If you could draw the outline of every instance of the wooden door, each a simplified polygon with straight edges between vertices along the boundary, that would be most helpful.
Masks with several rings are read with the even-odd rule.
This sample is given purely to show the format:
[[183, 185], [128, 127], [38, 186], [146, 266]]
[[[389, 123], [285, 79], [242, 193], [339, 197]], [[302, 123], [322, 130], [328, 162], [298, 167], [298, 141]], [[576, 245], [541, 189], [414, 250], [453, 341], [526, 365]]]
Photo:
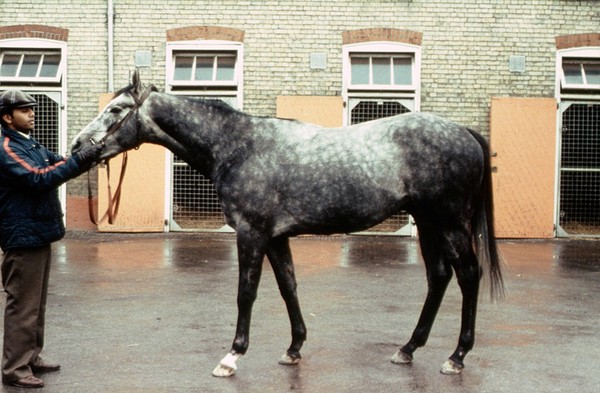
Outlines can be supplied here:
[[554, 98], [511, 98], [492, 98], [490, 135], [491, 140], [496, 227], [497, 236], [503, 238], [550, 238], [555, 236], [554, 224], [556, 156], [556, 122], [557, 104]]

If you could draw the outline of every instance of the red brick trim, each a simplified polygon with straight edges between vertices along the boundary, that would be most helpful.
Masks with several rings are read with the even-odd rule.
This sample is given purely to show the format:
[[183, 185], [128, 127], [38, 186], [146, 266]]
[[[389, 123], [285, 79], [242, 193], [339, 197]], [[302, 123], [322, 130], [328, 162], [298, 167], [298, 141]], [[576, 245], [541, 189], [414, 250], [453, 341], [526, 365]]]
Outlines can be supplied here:
[[28, 25], [18, 25], [4, 26], [0, 27], [0, 40], [20, 38], [31, 38], [46, 39], [66, 42], [68, 38], [69, 30], [61, 28], [42, 25], [26, 24]]
[[244, 41], [244, 37], [245, 31], [237, 29], [217, 26], [190, 26], [190, 27], [174, 28], [166, 31], [167, 41], [183, 41], [203, 39], [210, 40], [220, 40], [242, 42]]
[[342, 39], [343, 45], [358, 43], [364, 43], [374, 41], [389, 41], [415, 45], [421, 45], [422, 39], [422, 33], [408, 30], [391, 28], [368, 28], [366, 29], [351, 30], [342, 32]]
[[583, 34], [575, 34], [555, 37], [556, 47], [558, 50], [579, 47], [600, 46], [600, 33], [587, 33]]

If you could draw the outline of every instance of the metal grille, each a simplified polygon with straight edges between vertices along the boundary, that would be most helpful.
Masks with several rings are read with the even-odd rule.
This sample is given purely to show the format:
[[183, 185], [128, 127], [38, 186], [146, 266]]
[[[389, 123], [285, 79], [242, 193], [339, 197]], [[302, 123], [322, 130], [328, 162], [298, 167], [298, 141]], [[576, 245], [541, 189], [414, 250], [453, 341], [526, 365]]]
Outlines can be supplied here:
[[221, 228], [225, 225], [225, 220], [213, 183], [177, 157], [174, 157], [173, 166], [173, 220], [178, 227], [177, 229], [197, 230], [201, 229], [208, 230], [215, 230]]
[[[396, 115], [411, 112], [411, 110], [396, 100], [373, 100], [361, 100], [355, 105], [350, 108], [350, 124], [355, 124], [377, 119]], [[410, 215], [405, 212], [401, 212], [392, 216], [381, 223], [368, 230], [368, 232], [385, 233], [396, 233], [411, 223]]]
[[559, 224], [562, 230], [569, 235], [595, 235], [600, 236], [600, 103], [573, 103], [562, 114], [560, 189], [560, 198], [559, 203], [560, 211]]
[[60, 105], [46, 95], [42, 94], [31, 94], [33, 98], [35, 98], [38, 104], [35, 110], [36, 125], [32, 135], [39, 142], [48, 149], [56, 153], [60, 153], [59, 149], [60, 143], [59, 136], [60, 138]]
[[351, 115], [350, 124], [355, 124], [377, 119], [396, 115], [406, 113], [411, 111], [400, 103], [395, 101], [361, 101], [351, 110], [350, 117]]

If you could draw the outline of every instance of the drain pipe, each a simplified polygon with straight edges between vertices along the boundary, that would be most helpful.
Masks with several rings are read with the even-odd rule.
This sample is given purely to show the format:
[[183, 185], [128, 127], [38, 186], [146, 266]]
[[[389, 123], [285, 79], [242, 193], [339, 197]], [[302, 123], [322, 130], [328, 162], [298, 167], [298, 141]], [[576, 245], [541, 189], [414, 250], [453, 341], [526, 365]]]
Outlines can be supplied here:
[[107, 15], [108, 29], [108, 72], [108, 92], [111, 93], [114, 91], [114, 45], [113, 41], [114, 35], [114, 7], [113, 0], [108, 0]]

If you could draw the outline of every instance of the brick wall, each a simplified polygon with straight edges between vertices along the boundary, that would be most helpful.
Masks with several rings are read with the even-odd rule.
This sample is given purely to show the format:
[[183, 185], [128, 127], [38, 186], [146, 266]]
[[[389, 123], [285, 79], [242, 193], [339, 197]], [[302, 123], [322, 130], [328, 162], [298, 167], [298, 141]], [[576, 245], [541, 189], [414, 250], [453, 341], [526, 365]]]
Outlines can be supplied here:
[[[344, 34], [378, 28], [382, 31], [389, 28], [416, 33], [404, 39], [420, 38], [422, 47], [422, 78], [421, 111], [432, 111], [487, 133], [489, 129], [489, 110], [492, 96], [552, 97], [554, 93], [555, 55], [559, 35], [592, 35], [600, 32], [600, 8], [597, 1], [535, 0], [302, 0], [223, 0], [219, 1], [197, 0], [147, 0], [142, 3], [131, 0], [115, 0], [115, 90], [125, 85], [134, 66], [134, 50], [149, 50], [152, 54], [152, 67], [140, 69], [143, 80], [164, 88], [165, 45], [168, 31], [183, 33], [188, 26], [214, 26], [243, 32], [244, 52], [244, 110], [255, 115], [275, 115], [275, 98], [279, 95], [309, 95], [328, 96], [341, 94], [341, 49]], [[89, 0], [81, 2], [69, 0], [48, 0], [34, 3], [23, 0], [3, 0], [0, 4], [0, 27], [19, 24], [46, 25], [68, 30], [68, 84], [69, 134], [70, 138], [96, 114], [98, 94], [107, 91], [107, 0]], [[510, 73], [508, 66], [510, 55], [526, 56], [526, 72]], [[324, 71], [309, 68], [310, 53], [326, 53], [328, 66]]]

